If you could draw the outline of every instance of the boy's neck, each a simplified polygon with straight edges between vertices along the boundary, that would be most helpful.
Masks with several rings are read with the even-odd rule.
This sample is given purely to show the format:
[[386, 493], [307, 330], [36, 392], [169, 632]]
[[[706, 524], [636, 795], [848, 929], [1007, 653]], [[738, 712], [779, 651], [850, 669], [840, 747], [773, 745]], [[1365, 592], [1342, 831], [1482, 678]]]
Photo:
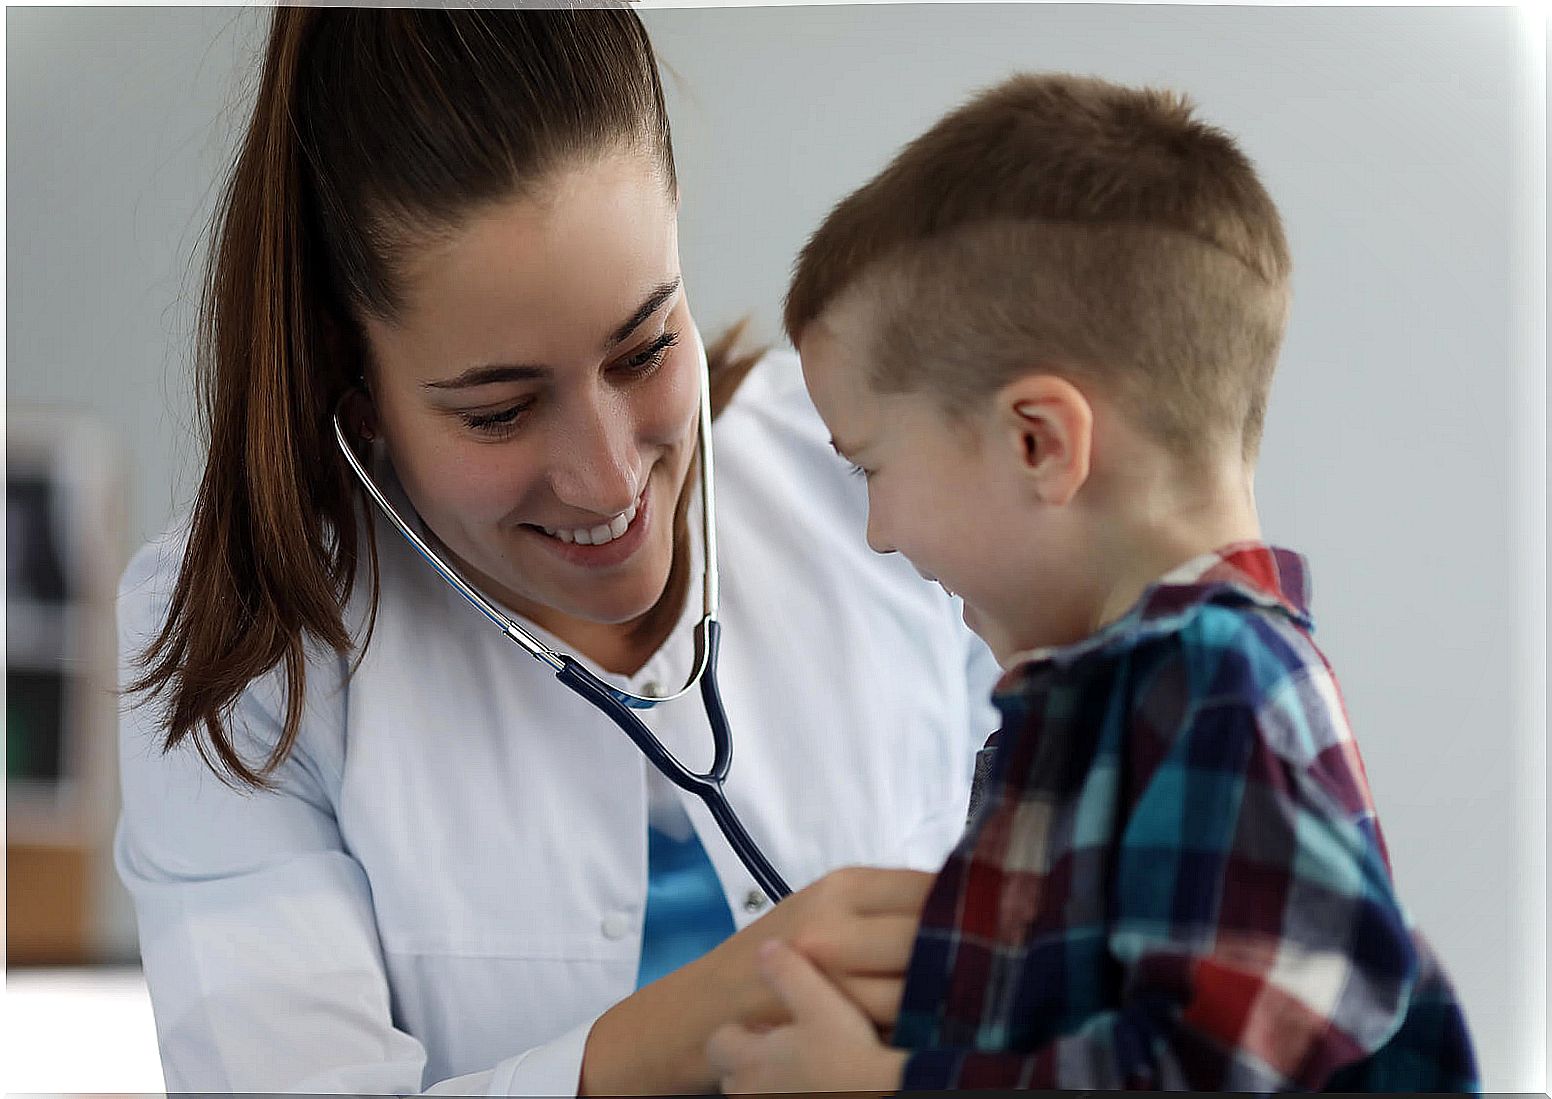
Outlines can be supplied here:
[[1253, 493], [1253, 475], [1249, 469], [1233, 468], [1185, 493], [1135, 502], [1115, 525], [1111, 574], [1095, 625], [1096, 630], [1124, 616], [1148, 587], [1182, 564], [1235, 543], [1261, 540], [1261, 531]]

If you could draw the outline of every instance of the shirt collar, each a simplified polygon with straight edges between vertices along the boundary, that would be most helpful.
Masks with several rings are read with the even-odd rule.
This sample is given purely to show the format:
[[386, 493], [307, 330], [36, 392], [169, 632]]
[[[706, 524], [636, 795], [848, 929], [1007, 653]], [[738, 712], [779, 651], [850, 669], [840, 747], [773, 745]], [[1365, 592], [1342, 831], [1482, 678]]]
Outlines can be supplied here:
[[1012, 656], [996, 689], [997, 694], [1016, 689], [1024, 674], [1041, 665], [1069, 663], [1121, 640], [1134, 641], [1138, 635], [1166, 632], [1193, 608], [1213, 598], [1241, 599], [1288, 616], [1306, 631], [1314, 628], [1309, 609], [1310, 586], [1307, 562], [1301, 554], [1257, 541], [1243, 541], [1197, 556], [1170, 570], [1147, 588], [1124, 615], [1077, 642], [1025, 651]]
[[1232, 544], [1194, 558], [1161, 577], [1138, 602], [1145, 615], [1153, 608], [1148, 596], [1165, 588], [1228, 585], [1236, 588], [1252, 600], [1265, 606], [1281, 608], [1307, 627], [1310, 623], [1308, 566], [1304, 557], [1290, 550], [1270, 546], [1257, 541], [1245, 541]]

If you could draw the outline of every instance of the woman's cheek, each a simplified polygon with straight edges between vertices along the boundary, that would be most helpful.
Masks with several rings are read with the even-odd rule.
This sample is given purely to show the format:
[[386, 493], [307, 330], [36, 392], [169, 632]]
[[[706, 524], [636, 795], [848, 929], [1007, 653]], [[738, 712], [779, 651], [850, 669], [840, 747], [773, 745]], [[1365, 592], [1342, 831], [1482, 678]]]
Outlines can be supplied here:
[[405, 484], [414, 496], [427, 501], [427, 507], [416, 506], [423, 514], [437, 514], [449, 517], [462, 526], [483, 526], [506, 518], [521, 498], [521, 486], [515, 481], [511, 457], [503, 453], [506, 447], [481, 444], [472, 440], [439, 440], [422, 440], [421, 448], [414, 448], [404, 464], [394, 455], [396, 469], [411, 469], [412, 484]]
[[698, 360], [688, 347], [674, 364], [674, 368], [665, 385], [655, 394], [650, 394], [649, 408], [645, 411], [649, 420], [649, 433], [656, 441], [671, 444], [685, 438], [693, 431], [699, 405], [699, 381]]
[[525, 519], [517, 513], [522, 501], [530, 495], [534, 468], [515, 454], [506, 454], [501, 451], [516, 448], [490, 447], [491, 454], [473, 454], [453, 463], [441, 471], [442, 482], [461, 503], [467, 515], [493, 522], [508, 520], [520, 522]]

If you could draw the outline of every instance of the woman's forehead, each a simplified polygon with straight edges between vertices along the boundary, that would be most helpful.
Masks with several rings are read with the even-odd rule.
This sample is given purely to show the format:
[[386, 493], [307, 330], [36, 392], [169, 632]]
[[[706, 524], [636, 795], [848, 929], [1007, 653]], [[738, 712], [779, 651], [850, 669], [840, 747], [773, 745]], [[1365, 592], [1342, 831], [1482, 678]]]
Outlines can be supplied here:
[[649, 302], [672, 309], [679, 273], [676, 206], [648, 158], [620, 155], [564, 171], [536, 196], [514, 198], [487, 206], [452, 234], [412, 252], [403, 261], [405, 306], [395, 324], [369, 326], [373, 340], [391, 359], [409, 356], [427, 367], [433, 362], [458, 370], [478, 359], [519, 357], [538, 361], [569, 360], [605, 350], [620, 328]]

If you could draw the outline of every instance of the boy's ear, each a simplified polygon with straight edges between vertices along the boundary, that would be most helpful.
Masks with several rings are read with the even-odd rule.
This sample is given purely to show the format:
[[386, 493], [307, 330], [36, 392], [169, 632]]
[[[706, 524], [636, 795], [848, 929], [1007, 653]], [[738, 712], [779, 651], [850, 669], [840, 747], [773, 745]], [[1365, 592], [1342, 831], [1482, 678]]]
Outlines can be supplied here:
[[1093, 434], [1093, 408], [1081, 390], [1066, 380], [1051, 374], [1030, 374], [1008, 384], [998, 393], [996, 401], [1001, 436], [1013, 450], [1020, 474], [1038, 501], [1059, 507], [1070, 502], [1089, 475]]

